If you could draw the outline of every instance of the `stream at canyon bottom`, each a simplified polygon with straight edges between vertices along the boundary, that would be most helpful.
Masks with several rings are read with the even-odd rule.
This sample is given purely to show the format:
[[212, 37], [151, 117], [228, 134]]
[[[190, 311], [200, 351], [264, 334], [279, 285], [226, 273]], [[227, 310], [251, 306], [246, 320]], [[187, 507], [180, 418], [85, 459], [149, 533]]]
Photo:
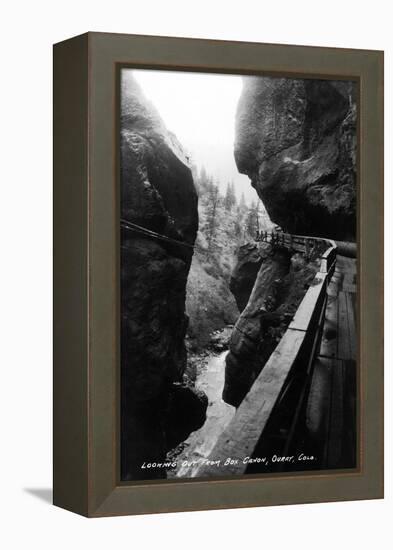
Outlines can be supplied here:
[[209, 456], [219, 436], [225, 428], [236, 412], [235, 408], [225, 403], [222, 399], [222, 393], [224, 384], [225, 370], [225, 358], [228, 352], [226, 351], [216, 355], [212, 355], [209, 359], [206, 365], [196, 380], [196, 388], [202, 390], [208, 396], [208, 401], [207, 418], [202, 428], [190, 434], [189, 438], [184, 443], [184, 448], [177, 457], [178, 469], [173, 474], [178, 477], [194, 477], [198, 465], [188, 465], [192, 461], [199, 461]]

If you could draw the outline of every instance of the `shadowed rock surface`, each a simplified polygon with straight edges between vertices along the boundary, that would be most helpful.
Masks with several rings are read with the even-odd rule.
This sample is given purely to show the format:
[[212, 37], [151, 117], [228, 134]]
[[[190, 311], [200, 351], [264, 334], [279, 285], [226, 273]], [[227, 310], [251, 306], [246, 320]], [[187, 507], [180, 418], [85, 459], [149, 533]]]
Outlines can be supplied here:
[[[193, 252], [192, 248], [173, 243], [169, 244], [122, 229], [121, 244], [121, 342], [122, 442], [121, 472], [123, 480], [165, 477], [165, 470], [141, 470], [142, 462], [157, 462], [165, 459], [166, 452], [204, 423], [207, 404], [202, 393], [180, 386], [186, 363], [186, 352], [184, 341], [187, 325], [185, 310], [185, 296], [187, 279]], [[130, 72], [126, 71], [122, 75], [121, 138], [121, 216], [129, 221], [161, 234], [192, 245], [195, 240], [198, 224], [197, 198], [191, 173], [185, 161], [185, 155], [175, 136], [167, 131], [155, 108], [146, 100]]]
[[[322, 252], [316, 248], [308, 262], [300, 253], [292, 254], [286, 249], [263, 243], [259, 245], [261, 250], [261, 264], [254, 283], [250, 297], [233, 330], [229, 347], [230, 351], [226, 358], [225, 384], [223, 394], [224, 401], [233, 406], [239, 406], [286, 330], [317, 271], [320, 263], [318, 257]], [[240, 265], [244, 262], [243, 254], [240, 250]], [[235, 267], [234, 274], [238, 271]]]
[[239, 102], [236, 121], [235, 159], [240, 172], [249, 176], [253, 185], [264, 204], [272, 220], [289, 233], [328, 237], [341, 240], [355, 241], [356, 235], [356, 108], [355, 85], [351, 82], [262, 77], [245, 77], [243, 92]]
[[258, 272], [263, 260], [262, 259], [260, 251], [257, 245], [253, 243], [247, 243], [239, 248], [237, 256], [237, 262], [231, 275], [230, 284], [230, 289], [235, 298], [239, 311], [242, 312], [246, 306], [254, 285]]

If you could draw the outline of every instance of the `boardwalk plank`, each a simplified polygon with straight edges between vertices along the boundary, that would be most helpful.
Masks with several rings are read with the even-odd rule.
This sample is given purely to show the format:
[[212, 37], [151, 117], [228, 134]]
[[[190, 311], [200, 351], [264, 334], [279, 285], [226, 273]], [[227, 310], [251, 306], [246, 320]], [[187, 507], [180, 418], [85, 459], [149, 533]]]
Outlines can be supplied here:
[[338, 324], [337, 320], [338, 312], [338, 301], [337, 296], [328, 296], [327, 306], [325, 314], [325, 319], [322, 336], [320, 350], [320, 355], [327, 357], [336, 358], [338, 351]]
[[315, 362], [313, 374], [306, 409], [306, 417], [305, 421], [309, 436], [314, 440], [319, 441], [326, 441], [326, 437], [329, 424], [331, 397], [331, 373], [333, 360], [323, 357], [318, 357]]
[[355, 326], [356, 329], [357, 317], [357, 294], [355, 293], [350, 293], [349, 296], [350, 300], [351, 298], [352, 306], [352, 310], [354, 314], [354, 318]]
[[342, 287], [345, 292], [352, 293], [356, 293], [356, 285], [353, 284], [343, 283], [343, 287]]
[[356, 359], [357, 342], [356, 331], [355, 317], [353, 309], [353, 302], [350, 293], [345, 293], [346, 300], [347, 304], [348, 322], [349, 341], [350, 349], [350, 353], [351, 359]]
[[327, 295], [330, 296], [337, 297], [338, 295], [339, 290], [339, 286], [337, 283], [330, 281], [329, 285], [327, 289]]

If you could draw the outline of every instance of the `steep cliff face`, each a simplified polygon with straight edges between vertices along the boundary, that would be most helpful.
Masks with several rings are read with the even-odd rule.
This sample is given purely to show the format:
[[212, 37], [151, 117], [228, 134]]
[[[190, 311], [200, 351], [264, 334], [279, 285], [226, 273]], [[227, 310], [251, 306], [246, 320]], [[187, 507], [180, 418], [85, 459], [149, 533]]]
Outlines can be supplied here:
[[[274, 251], [270, 244], [262, 244], [263, 261], [256, 275], [256, 279], [246, 306], [243, 310], [235, 325], [230, 339], [229, 350], [226, 361], [225, 383], [223, 393], [223, 400], [232, 406], [239, 406], [273, 349], [276, 344], [277, 335], [271, 331], [272, 341], [270, 335], [266, 334], [263, 325], [264, 319], [269, 319], [269, 328], [274, 325], [278, 328], [285, 318], [279, 314], [273, 318], [271, 314], [276, 310], [279, 300], [279, 288], [289, 269], [289, 257], [285, 250]], [[244, 265], [244, 255], [240, 263]]]
[[[234, 327], [229, 344], [229, 352], [226, 358], [225, 382], [223, 394], [224, 401], [233, 406], [239, 406], [286, 330], [307, 289], [311, 283], [319, 267], [319, 258], [323, 250], [315, 247], [308, 261], [299, 253], [292, 254], [286, 249], [264, 243], [259, 245], [245, 245], [239, 250], [238, 261], [232, 276], [232, 288], [245, 288], [242, 271], [247, 264], [247, 257], [254, 270], [255, 264], [255, 257], [258, 252], [260, 260], [259, 269], [255, 275], [254, 282], [247, 303]], [[252, 279], [247, 279], [248, 287]], [[246, 296], [241, 294], [242, 300]]]
[[[356, 108], [355, 85], [350, 82], [261, 77], [247, 77], [239, 103], [236, 121], [235, 159], [240, 172], [248, 175], [273, 221], [289, 233], [332, 238], [345, 241], [356, 240]], [[238, 407], [285, 331], [318, 268], [318, 258], [324, 250], [314, 249], [312, 258], [308, 258], [265, 244], [257, 250], [256, 245], [248, 245], [239, 249], [238, 262], [231, 277], [231, 289], [242, 312], [234, 328], [226, 361], [224, 400]]]
[[260, 248], [255, 243], [247, 243], [239, 248], [237, 254], [237, 261], [231, 274], [230, 283], [230, 290], [234, 296], [240, 313], [243, 311], [247, 304], [253, 288], [259, 270], [263, 261]]
[[165, 459], [166, 452], [186, 438], [190, 432], [200, 427], [204, 422], [207, 403], [203, 395], [180, 385], [187, 360], [184, 342], [187, 325], [185, 310], [186, 283], [192, 257], [194, 243], [198, 225], [197, 198], [191, 173], [186, 163], [183, 151], [175, 136], [168, 132], [155, 109], [144, 97], [131, 72], [127, 71], [122, 74], [121, 104], [121, 217], [135, 224], [185, 243], [185, 245], [145, 237], [136, 231], [122, 228], [121, 244], [121, 363], [122, 417], [122, 480], [165, 476], [164, 469], [140, 469], [144, 462], [158, 462]]
[[355, 86], [353, 82], [260, 77], [246, 77], [237, 113], [236, 128], [235, 158], [239, 171], [249, 176], [252, 184], [261, 198], [272, 220], [291, 233], [329, 237], [341, 240], [356, 240], [356, 101]]

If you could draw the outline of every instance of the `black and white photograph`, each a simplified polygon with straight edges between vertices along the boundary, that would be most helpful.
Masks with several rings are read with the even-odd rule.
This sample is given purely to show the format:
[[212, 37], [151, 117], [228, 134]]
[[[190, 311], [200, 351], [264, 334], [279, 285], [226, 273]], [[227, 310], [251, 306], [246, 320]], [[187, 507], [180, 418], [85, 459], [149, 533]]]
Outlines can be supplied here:
[[3, 5], [2, 60], [2, 259], [2, 389], [1, 406], [3, 453], [1, 548], [10, 549], [70, 550], [75, 549], [208, 550], [367, 550], [392, 546], [392, 381], [390, 362], [393, 356], [392, 320], [392, 188], [392, 160], [393, 36], [388, 2], [298, 2], [145, 0], [141, 2], [77, 0], [54, 4], [22, 1]]
[[357, 95], [357, 81], [263, 75], [243, 75], [121, 68], [119, 76], [119, 141], [121, 281], [121, 352], [120, 403], [121, 481], [179, 479], [356, 469], [358, 465], [357, 417], [358, 399], [357, 346]]

